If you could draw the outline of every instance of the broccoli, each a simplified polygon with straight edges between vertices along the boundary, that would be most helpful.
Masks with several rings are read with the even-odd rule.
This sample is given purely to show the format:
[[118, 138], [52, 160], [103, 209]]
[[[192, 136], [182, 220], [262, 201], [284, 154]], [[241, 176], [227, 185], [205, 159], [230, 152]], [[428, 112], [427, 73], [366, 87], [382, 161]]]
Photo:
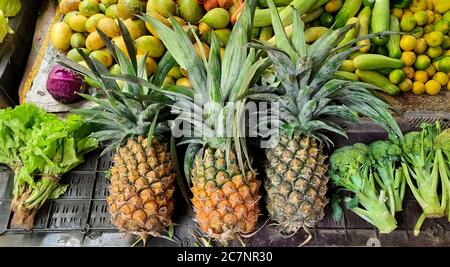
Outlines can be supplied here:
[[[379, 229], [380, 233], [389, 233], [397, 227], [397, 223], [394, 217], [390, 212], [385, 203], [385, 191], [377, 189], [371, 169], [370, 149], [366, 145], [358, 143], [353, 145], [340, 148], [335, 151], [330, 158], [330, 176], [334, 185], [343, 187], [347, 190], [355, 194], [354, 198], [346, 202], [351, 205], [349, 208], [358, 215]], [[362, 208], [357, 205], [361, 204]]]
[[[439, 122], [435, 127], [429, 124], [422, 125], [422, 131], [418, 132], [411, 132], [407, 134], [401, 139], [402, 157], [402, 168], [408, 184], [414, 196], [423, 210], [423, 213], [416, 224], [414, 234], [417, 235], [425, 218], [437, 218], [445, 215], [446, 201], [447, 197], [444, 182], [440, 177], [439, 168], [440, 157], [442, 157], [442, 151], [435, 149], [435, 139], [439, 131]], [[440, 201], [438, 185], [440, 180], [442, 180], [442, 189], [443, 193]]]
[[443, 155], [439, 154], [439, 158], [441, 161], [440, 168], [440, 172], [442, 181], [446, 184], [447, 198], [447, 212], [448, 220], [450, 223], [450, 129], [448, 129], [443, 131], [436, 137], [435, 142], [435, 146], [438, 154], [440, 149]]
[[401, 168], [396, 168], [397, 163], [399, 162], [402, 151], [399, 145], [395, 144], [393, 141], [383, 140], [373, 142], [369, 146], [369, 151], [372, 161], [371, 167], [374, 175], [374, 177], [380, 187], [387, 193], [388, 201], [388, 206], [393, 216], [396, 211], [401, 211], [406, 185], [406, 181], [403, 176]]

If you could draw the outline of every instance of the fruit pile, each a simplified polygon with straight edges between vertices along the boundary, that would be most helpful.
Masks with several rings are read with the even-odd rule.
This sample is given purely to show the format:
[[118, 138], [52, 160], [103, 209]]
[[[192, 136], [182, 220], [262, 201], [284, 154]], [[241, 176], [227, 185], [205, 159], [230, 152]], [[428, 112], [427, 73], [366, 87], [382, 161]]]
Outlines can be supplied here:
[[[105, 44], [97, 29], [103, 32], [109, 38], [126, 54], [127, 51], [124, 40], [119, 31], [118, 19], [122, 20], [130, 33], [137, 51], [138, 58], [146, 57], [146, 71], [148, 76], [152, 75], [157, 67], [157, 63], [166, 51], [165, 47], [152, 27], [141, 19], [132, 15], [144, 12], [169, 26], [171, 25], [168, 19], [169, 15], [173, 15], [177, 22], [187, 31], [193, 30], [200, 36], [202, 48], [208, 56], [210, 38], [208, 34], [213, 28], [220, 41], [222, 53], [230, 34], [231, 22], [236, 19], [236, 14], [233, 18], [234, 13], [242, 3], [234, 5], [232, 0], [207, 0], [201, 5], [195, 0], [181, 0], [176, 3], [172, 0], [152, 0], [148, 1], [132, 0], [62, 0], [59, 4], [59, 9], [64, 15], [64, 19], [54, 25], [51, 32], [51, 37], [54, 48], [67, 52], [68, 58], [87, 67], [82, 55], [78, 52], [79, 48], [88, 56], [97, 60], [113, 74], [120, 74], [120, 69], [114, 60], [112, 54], [105, 48]], [[192, 87], [185, 73], [176, 66], [166, 77], [165, 84], [174, 84]], [[91, 87], [101, 87], [87, 77], [86, 81]], [[195, 44], [197, 52], [201, 49], [199, 45]], [[195, 36], [191, 36], [193, 42]]]
[[449, 78], [450, 74], [450, 41], [449, 33], [450, 17], [449, 4], [447, 0], [447, 7], [445, 7], [445, 1], [421, 1], [413, 1], [410, 7], [406, 9], [393, 9], [392, 14], [400, 20], [400, 29], [404, 32], [412, 32], [414, 35], [405, 35], [401, 37], [400, 45], [402, 52], [400, 59], [405, 65], [403, 71], [405, 78], [401, 83], [402, 74], [400, 72], [392, 73], [390, 76], [392, 82], [400, 82], [399, 86], [402, 91], [407, 91], [412, 90], [412, 93], [420, 95], [425, 93], [429, 95], [436, 95], [445, 87], [450, 88]]

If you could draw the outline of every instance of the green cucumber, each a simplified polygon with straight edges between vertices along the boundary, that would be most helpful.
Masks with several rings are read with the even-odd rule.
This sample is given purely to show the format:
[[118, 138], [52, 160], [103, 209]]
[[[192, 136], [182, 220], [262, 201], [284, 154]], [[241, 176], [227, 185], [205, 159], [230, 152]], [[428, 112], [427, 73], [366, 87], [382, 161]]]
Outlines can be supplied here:
[[353, 60], [353, 62], [356, 68], [362, 70], [376, 70], [384, 68], [388, 68], [397, 69], [404, 67], [404, 63], [401, 60], [392, 58], [386, 56], [375, 54], [364, 54], [357, 57]]
[[[400, 35], [391, 35], [387, 44], [388, 52], [389, 50], [389, 55], [391, 58], [395, 58], [399, 59], [401, 57], [400, 40]], [[391, 15], [390, 26], [390, 31], [395, 32], [400, 32], [400, 23], [397, 17]]]
[[[360, 26], [358, 37], [360, 37], [368, 35], [370, 30], [371, 14], [371, 9], [368, 5], [361, 10], [361, 11], [358, 16], [358, 19]], [[358, 46], [364, 46], [358, 50], [365, 53], [369, 52], [371, 43], [369, 39], [365, 39], [358, 42], [357, 43]]]
[[[359, 30], [359, 22], [358, 18], [354, 17], [352, 17], [347, 21], [346, 25], [356, 24], [356, 26], [354, 28], [347, 32], [345, 36], [341, 42], [339, 43], [338, 47], [340, 47], [352, 41], [357, 38]], [[349, 48], [343, 48], [345, 49], [341, 49], [340, 52], [344, 51], [345, 50]]]
[[[390, 22], [390, 5], [389, 0], [376, 0], [375, 3], [373, 10], [371, 25], [372, 33], [376, 33], [389, 31], [390, 27], [389, 28]], [[374, 43], [378, 45], [382, 45], [387, 43], [387, 38], [385, 37], [379, 38], [381, 37], [378, 37], [374, 38]]]
[[358, 81], [359, 81], [359, 76], [354, 73], [349, 72], [345, 71], [336, 71], [334, 75], [334, 78], [343, 80]]
[[338, 28], [345, 26], [348, 20], [356, 15], [360, 9], [362, 4], [362, 0], [346, 0], [343, 5], [342, 7], [336, 16], [335, 21], [335, 27]]
[[381, 74], [374, 71], [362, 70], [356, 70], [356, 74], [357, 74], [361, 81], [371, 84], [378, 87], [382, 91], [390, 95], [396, 95], [400, 93], [400, 89]]

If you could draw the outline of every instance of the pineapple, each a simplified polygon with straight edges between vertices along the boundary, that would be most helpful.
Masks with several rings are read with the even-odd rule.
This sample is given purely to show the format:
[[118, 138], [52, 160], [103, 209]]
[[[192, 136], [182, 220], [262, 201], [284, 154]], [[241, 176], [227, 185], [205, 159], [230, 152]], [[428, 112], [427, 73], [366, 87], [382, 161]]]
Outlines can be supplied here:
[[[255, 75], [260, 70], [267, 67], [268, 60], [258, 60], [259, 56], [255, 49], [249, 51], [247, 44], [251, 35], [255, 1], [246, 1], [246, 8], [233, 28], [229, 42], [225, 50], [223, 60], [221, 60], [218, 38], [212, 33], [211, 46], [208, 57], [203, 49], [199, 49], [201, 57], [197, 56], [194, 46], [182, 28], [171, 18], [173, 30], [148, 15], [143, 17], [158, 33], [160, 38], [181, 68], [187, 70], [193, 89], [190, 96], [180, 97], [172, 110], [177, 116], [175, 122], [187, 122], [198, 135], [187, 138], [188, 147], [185, 159], [185, 173], [191, 183], [192, 201], [195, 212], [195, 218], [200, 228], [206, 235], [219, 241], [224, 244], [242, 234], [251, 233], [255, 228], [259, 214], [260, 182], [256, 177], [256, 172], [251, 166], [252, 160], [247, 151], [245, 139], [236, 133], [243, 131], [236, 122], [243, 116], [246, 95]], [[201, 107], [202, 115], [192, 114]]]
[[330, 30], [322, 37], [308, 48], [304, 41], [304, 25], [297, 10], [293, 14], [293, 35], [291, 40], [288, 39], [281, 25], [281, 21], [273, 2], [269, 1], [277, 42], [277, 48], [269, 47], [262, 43], [252, 45], [266, 51], [274, 66], [276, 75], [280, 83], [278, 90], [283, 92], [280, 97], [272, 95], [266, 101], [271, 101], [274, 97], [278, 98], [280, 120], [271, 122], [280, 126], [280, 136], [274, 140], [275, 146], [266, 150], [267, 163], [265, 187], [267, 191], [267, 208], [272, 219], [278, 223], [281, 232], [288, 235], [293, 234], [302, 228], [309, 233], [308, 228], [315, 226], [324, 216], [324, 208], [328, 202], [326, 196], [328, 179], [325, 145], [329, 146], [333, 143], [325, 133], [330, 132], [346, 136], [345, 130], [337, 122], [358, 122], [357, 114], [363, 115], [373, 120], [388, 131], [401, 135], [400, 129], [390, 113], [390, 107], [371, 92], [375, 87], [362, 82], [346, 81], [334, 78], [334, 74], [347, 56], [360, 47], [351, 48], [339, 53], [335, 48], [354, 25], [335, 30]]
[[[103, 152], [115, 151], [113, 158], [114, 162], [110, 172], [110, 178], [109, 195], [107, 200], [112, 223], [116, 225], [119, 230], [137, 235], [145, 242], [148, 235], [158, 236], [164, 228], [172, 224], [171, 218], [174, 208], [174, 182], [176, 175], [173, 161], [168, 146], [161, 134], [169, 129], [168, 122], [164, 120], [162, 115], [168, 115], [170, 110], [163, 108], [169, 99], [155, 92], [160, 89], [147, 80], [145, 56], [133, 62], [136, 57], [136, 53], [130, 34], [120, 19], [119, 24], [122, 35], [127, 45], [128, 58], [122, 50], [111, 42], [100, 30], [99, 33], [116, 59], [121, 69], [121, 74], [127, 74], [129, 81], [122, 83], [107, 77], [107, 71], [99, 62], [84, 55], [85, 61], [90, 68], [89, 70], [65, 58], [59, 58], [60, 63], [88, 77], [101, 86], [103, 97], [96, 97], [88, 95], [82, 96], [98, 105], [88, 109], [79, 109], [74, 112], [84, 115], [94, 131], [91, 135], [107, 146]], [[160, 85], [163, 80], [156, 77], [165, 77], [165, 74], [156, 73], [153, 82]], [[130, 79], [143, 80], [145, 86]]]

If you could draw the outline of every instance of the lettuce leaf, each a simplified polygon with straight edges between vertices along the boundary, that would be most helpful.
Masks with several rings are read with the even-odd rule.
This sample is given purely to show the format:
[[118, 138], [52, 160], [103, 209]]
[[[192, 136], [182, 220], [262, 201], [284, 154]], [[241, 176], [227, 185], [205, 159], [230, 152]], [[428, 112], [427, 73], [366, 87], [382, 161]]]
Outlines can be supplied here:
[[8, 24], [8, 20], [4, 15], [3, 11], [0, 10], [0, 42], [1, 44], [8, 33], [11, 34], [13, 33], [12, 29], [10, 28]]
[[0, 10], [4, 13], [6, 17], [11, 17], [17, 15], [21, 8], [21, 4], [20, 0], [0, 0]]

